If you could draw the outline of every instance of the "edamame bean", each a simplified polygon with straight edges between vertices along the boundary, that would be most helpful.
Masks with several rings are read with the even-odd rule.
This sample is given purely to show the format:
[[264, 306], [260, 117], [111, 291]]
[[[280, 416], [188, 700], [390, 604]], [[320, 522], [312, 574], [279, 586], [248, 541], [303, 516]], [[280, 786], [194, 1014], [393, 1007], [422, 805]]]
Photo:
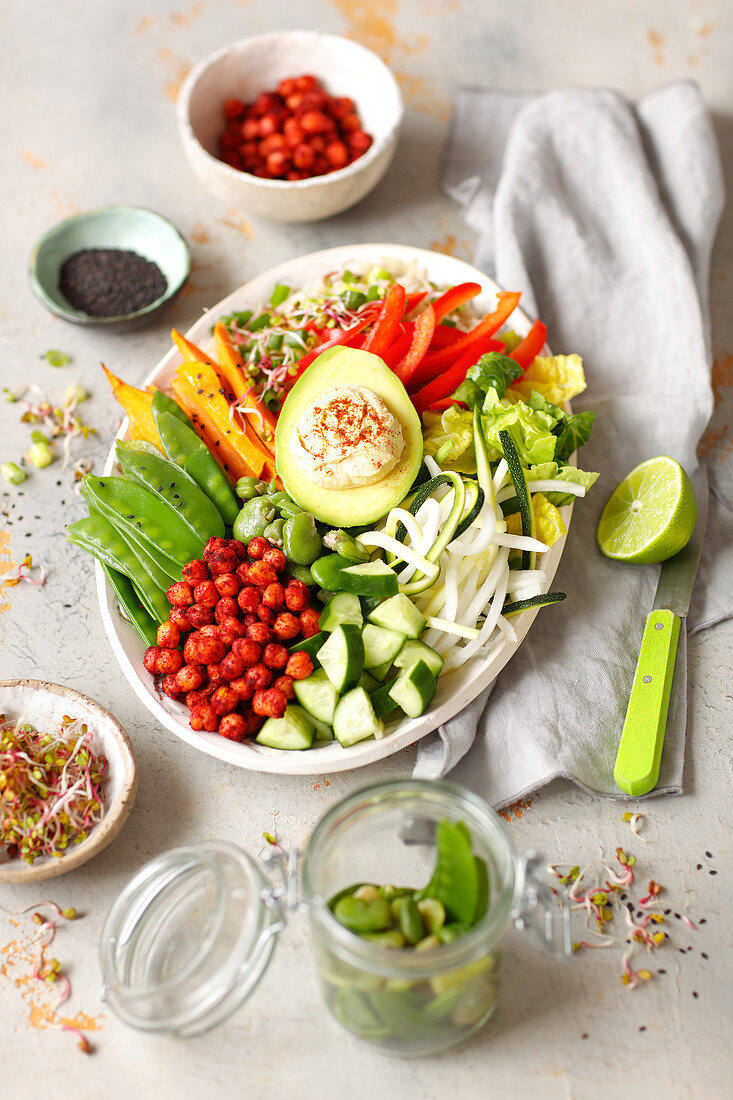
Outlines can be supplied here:
[[322, 542], [317, 530], [313, 516], [309, 513], [304, 512], [286, 520], [283, 530], [283, 550], [287, 558], [297, 564], [308, 566], [315, 562], [321, 550]]
[[263, 536], [266, 528], [276, 517], [276, 511], [266, 498], [258, 496], [248, 501], [242, 508], [233, 524], [233, 532], [234, 538], [246, 543], [255, 536]]
[[416, 944], [424, 938], [424, 930], [422, 920], [413, 896], [407, 896], [393, 900], [391, 904], [393, 912], [396, 911], [399, 927], [406, 941], [411, 944]]
[[392, 916], [390, 906], [386, 899], [378, 898], [371, 901], [367, 901], [351, 896], [340, 898], [336, 904], [333, 911], [337, 920], [350, 930], [359, 933], [379, 932], [389, 928], [392, 922]]

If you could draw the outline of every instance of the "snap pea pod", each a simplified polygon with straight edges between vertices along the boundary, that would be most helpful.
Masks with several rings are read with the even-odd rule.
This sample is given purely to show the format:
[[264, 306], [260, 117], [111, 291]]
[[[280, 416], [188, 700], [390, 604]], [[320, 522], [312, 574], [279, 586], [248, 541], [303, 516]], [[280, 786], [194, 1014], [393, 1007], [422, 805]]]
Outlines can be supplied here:
[[127, 443], [118, 442], [116, 448], [117, 456], [124, 473], [152, 492], [175, 510], [198, 538], [205, 542], [211, 536], [223, 537], [225, 531], [224, 522], [216, 506], [191, 478], [175, 464], [162, 456], [142, 451]]
[[230, 482], [207, 447], [194, 430], [169, 411], [156, 415], [156, 424], [167, 457], [186, 472], [218, 509], [225, 523], [232, 526], [239, 511], [239, 505]]
[[153, 393], [152, 408], [153, 415], [156, 420], [159, 415], [163, 413], [167, 413], [175, 417], [192, 430], [195, 430], [190, 419], [184, 411], [173, 398], [161, 391], [157, 390]]
[[88, 474], [82, 481], [82, 493], [90, 506], [101, 512], [123, 532], [131, 530], [136, 539], [142, 542], [153, 557], [160, 553], [183, 565], [202, 554], [205, 541], [196, 536], [175, 510], [154, 494], [137, 483], [113, 476], [97, 477]]
[[67, 539], [99, 560], [102, 564], [110, 567], [127, 576], [136, 586], [144, 606], [156, 624], [168, 620], [170, 608], [164, 592], [152, 580], [121, 533], [102, 514], [94, 513], [67, 526]]
[[[182, 568], [180, 564], [159, 551], [155, 556], [151, 554], [147, 545], [136, 537], [136, 533], [128, 527], [122, 530], [118, 527], [119, 532], [128, 544], [142, 566], [157, 586], [165, 591], [173, 583], [182, 580]], [[114, 526], [118, 525], [112, 520]]]
[[156, 623], [149, 613], [142, 604], [130, 580], [126, 575], [114, 568], [102, 562], [102, 568], [106, 578], [120, 606], [136, 631], [147, 647], [156, 645]]

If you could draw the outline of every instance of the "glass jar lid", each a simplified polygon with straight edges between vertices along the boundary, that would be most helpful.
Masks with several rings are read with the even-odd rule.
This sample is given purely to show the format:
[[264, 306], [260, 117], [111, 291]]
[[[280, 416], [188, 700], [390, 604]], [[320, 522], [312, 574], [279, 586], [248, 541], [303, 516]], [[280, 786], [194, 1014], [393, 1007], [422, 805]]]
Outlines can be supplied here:
[[125, 1022], [141, 1030], [170, 1032], [183, 1036], [197, 1034], [221, 1023], [251, 995], [270, 960], [276, 935], [284, 923], [274, 891], [254, 862], [237, 846], [224, 842], [211, 841], [165, 852], [144, 866], [131, 880], [113, 904], [104, 925], [100, 947], [104, 997], [112, 1010]]

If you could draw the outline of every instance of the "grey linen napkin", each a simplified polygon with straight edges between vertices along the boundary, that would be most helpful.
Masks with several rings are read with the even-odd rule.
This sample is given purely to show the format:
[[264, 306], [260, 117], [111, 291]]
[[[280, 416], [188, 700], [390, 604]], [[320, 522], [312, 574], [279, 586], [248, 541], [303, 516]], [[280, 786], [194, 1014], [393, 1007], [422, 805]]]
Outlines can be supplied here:
[[[525, 642], [495, 683], [455, 718], [420, 743], [414, 775], [426, 778], [450, 774], [499, 807], [562, 775], [593, 791], [621, 797], [611, 776], [646, 615], [651, 608], [660, 568], [622, 565], [601, 557], [593, 537], [601, 509], [612, 488], [637, 463], [656, 454], [670, 454], [690, 472], [697, 466], [696, 445], [713, 409], [707, 291], [711, 250], [724, 199], [718, 152], [710, 121], [695, 84], [676, 83], [651, 94], [635, 107], [610, 90], [577, 88], [530, 96], [466, 87], [457, 92], [444, 167], [444, 189], [463, 205], [465, 220], [479, 235], [475, 262], [506, 288], [523, 290], [523, 309], [546, 322], [553, 351], [582, 354], [589, 388], [573, 405], [598, 411], [590, 443], [580, 451], [580, 465], [601, 475], [588, 497], [576, 505], [567, 545], [553, 587], [568, 593], [568, 600], [539, 614]], [[733, 515], [713, 492], [707, 540], [689, 623], [689, 633], [733, 614]], [[686, 720], [687, 638], [682, 631], [657, 794], [681, 791]]]

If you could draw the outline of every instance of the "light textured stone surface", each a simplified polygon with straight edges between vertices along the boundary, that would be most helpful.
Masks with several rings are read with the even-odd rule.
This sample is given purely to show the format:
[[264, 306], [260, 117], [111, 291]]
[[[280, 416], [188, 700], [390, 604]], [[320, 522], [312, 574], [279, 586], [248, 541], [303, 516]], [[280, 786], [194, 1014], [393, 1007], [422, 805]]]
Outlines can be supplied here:
[[[733, 178], [732, 15], [727, 0], [620, 0], [616, 4], [482, 0], [312, 0], [220, 0], [184, 5], [39, 0], [34, 5], [6, 4], [0, 17], [4, 117], [0, 294], [0, 383], [11, 388], [31, 380], [57, 394], [77, 380], [94, 393], [84, 412], [99, 433], [85, 449], [100, 466], [117, 414], [100, 376], [99, 360], [135, 383], [167, 349], [167, 321], [186, 328], [202, 309], [257, 272], [291, 256], [348, 241], [395, 241], [471, 254], [472, 240], [437, 184], [452, 84], [469, 81], [525, 90], [579, 82], [613, 85], [635, 97], [677, 76], [698, 79], [713, 112], [729, 184]], [[559, 783], [535, 797], [510, 826], [518, 850], [537, 847], [553, 858], [578, 861], [623, 844], [638, 855], [641, 882], [652, 876], [668, 888], [672, 940], [649, 961], [667, 971], [631, 994], [620, 985], [617, 951], [580, 955], [565, 967], [511, 935], [504, 992], [494, 1021], [467, 1047], [421, 1064], [384, 1060], [337, 1030], [319, 1009], [304, 916], [294, 917], [256, 997], [217, 1032], [186, 1042], [140, 1036], [104, 1016], [93, 1056], [84, 1060], [68, 1033], [30, 1028], [28, 1004], [0, 963], [1, 1095], [16, 1098], [229, 1097], [417, 1096], [426, 1100], [446, 1095], [560, 1098], [632, 1094], [715, 1099], [729, 1095], [731, 1075], [729, 1008], [730, 922], [731, 651], [733, 626], [728, 622], [690, 641], [690, 721], [684, 797], [649, 802], [648, 846], [631, 838], [620, 807]], [[409, 774], [414, 755], [409, 749], [383, 765], [326, 781], [250, 775], [202, 756], [153, 724], [114, 666], [98, 614], [89, 559], [63, 541], [63, 524], [82, 514], [69, 474], [57, 465], [28, 479], [20, 490], [0, 488], [0, 566], [29, 552], [50, 571], [45, 588], [0, 587], [0, 677], [36, 675], [83, 689], [118, 716], [131, 734], [141, 773], [137, 804], [119, 838], [95, 861], [42, 892], [87, 914], [60, 931], [53, 948], [73, 981], [68, 1013], [102, 1014], [96, 946], [105, 910], [139, 863], [170, 846], [211, 836], [233, 839], [255, 853], [267, 829], [289, 844], [303, 844], [317, 817], [341, 795], [374, 778]], [[176, 135], [172, 97], [188, 66], [227, 41], [248, 33], [303, 25], [353, 35], [382, 54], [399, 75], [409, 109], [398, 154], [384, 182], [360, 206], [328, 222], [299, 227], [249, 223], [202, 190], [188, 169]], [[196, 265], [189, 292], [164, 322], [128, 336], [106, 336], [72, 328], [46, 314], [32, 296], [23, 273], [33, 241], [60, 216], [111, 202], [139, 202], [170, 216], [192, 243]], [[718, 402], [706, 443], [714, 468], [730, 492], [733, 476], [731, 364], [733, 360], [733, 217], [727, 209], [713, 258], [711, 291]], [[0, 404], [0, 460], [15, 458], [28, 442], [17, 404]], [[0, 905], [13, 909], [39, 901], [36, 890], [0, 888]], [[56, 371], [39, 358], [54, 346], [70, 353], [74, 362]], [[674, 917], [674, 911], [707, 921], [695, 934]], [[0, 916], [0, 948], [19, 934]]]

